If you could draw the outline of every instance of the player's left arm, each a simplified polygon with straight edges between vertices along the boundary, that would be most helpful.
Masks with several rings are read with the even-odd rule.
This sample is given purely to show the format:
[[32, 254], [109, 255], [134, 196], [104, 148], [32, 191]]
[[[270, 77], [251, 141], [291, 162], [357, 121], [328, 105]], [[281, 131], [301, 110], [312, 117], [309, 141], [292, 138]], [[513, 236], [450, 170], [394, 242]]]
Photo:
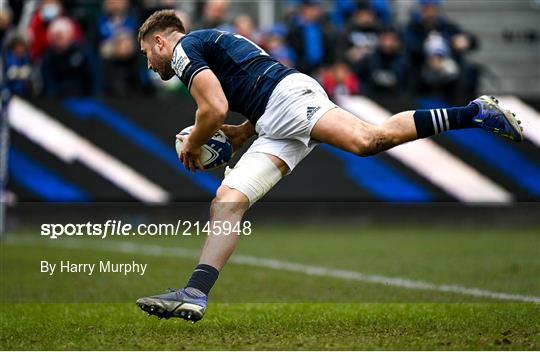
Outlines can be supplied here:
[[213, 72], [209, 69], [204, 69], [196, 75], [193, 79], [190, 91], [197, 104], [195, 125], [188, 137], [184, 139], [183, 149], [180, 158], [181, 161], [187, 169], [193, 171], [197, 168], [204, 170], [200, 161], [200, 148], [214, 135], [224, 122], [228, 111], [228, 102], [219, 81]]
[[230, 125], [226, 124], [222, 125], [220, 129], [223, 131], [228, 138], [233, 148], [233, 152], [238, 151], [244, 144], [249, 139], [256, 134], [255, 128], [249, 120], [246, 120], [245, 122], [239, 125]]

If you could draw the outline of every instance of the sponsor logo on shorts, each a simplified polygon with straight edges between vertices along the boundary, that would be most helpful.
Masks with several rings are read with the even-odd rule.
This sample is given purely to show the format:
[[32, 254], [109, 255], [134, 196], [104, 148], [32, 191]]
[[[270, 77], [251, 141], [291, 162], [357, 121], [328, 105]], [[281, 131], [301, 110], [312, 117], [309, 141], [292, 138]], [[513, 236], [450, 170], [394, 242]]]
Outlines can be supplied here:
[[320, 106], [316, 107], [312, 107], [308, 106], [307, 109], [307, 119], [310, 120], [317, 111], [320, 110], [321, 107]]

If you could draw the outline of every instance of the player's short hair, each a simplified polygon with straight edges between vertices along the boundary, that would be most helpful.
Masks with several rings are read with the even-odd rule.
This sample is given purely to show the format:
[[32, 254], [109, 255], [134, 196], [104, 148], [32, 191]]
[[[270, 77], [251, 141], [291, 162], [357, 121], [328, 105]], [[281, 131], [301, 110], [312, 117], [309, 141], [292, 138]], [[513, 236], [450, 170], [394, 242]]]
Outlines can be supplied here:
[[147, 35], [152, 34], [156, 32], [173, 31], [178, 31], [185, 34], [185, 28], [180, 18], [176, 15], [175, 10], [169, 9], [165, 10], [160, 10], [155, 12], [150, 16], [146, 20], [139, 29], [138, 36], [138, 42], [141, 42]]

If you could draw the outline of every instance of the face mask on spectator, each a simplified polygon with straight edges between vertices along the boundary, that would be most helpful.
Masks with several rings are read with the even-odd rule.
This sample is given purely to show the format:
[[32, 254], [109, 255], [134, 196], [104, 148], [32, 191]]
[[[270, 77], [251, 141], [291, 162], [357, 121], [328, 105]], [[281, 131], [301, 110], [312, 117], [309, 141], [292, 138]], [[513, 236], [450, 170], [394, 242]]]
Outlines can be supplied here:
[[59, 15], [61, 10], [59, 5], [55, 4], [45, 4], [41, 9], [41, 15], [44, 20], [48, 22], [52, 21], [54, 19]]

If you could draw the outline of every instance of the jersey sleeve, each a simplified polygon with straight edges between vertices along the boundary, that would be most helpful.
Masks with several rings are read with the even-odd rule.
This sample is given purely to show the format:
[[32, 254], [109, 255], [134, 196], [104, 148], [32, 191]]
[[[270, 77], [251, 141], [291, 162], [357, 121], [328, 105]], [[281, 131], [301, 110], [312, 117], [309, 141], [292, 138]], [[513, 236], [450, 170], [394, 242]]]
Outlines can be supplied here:
[[178, 43], [174, 50], [172, 62], [171, 64], [176, 74], [188, 89], [190, 90], [193, 79], [198, 73], [209, 67], [203, 56], [203, 43], [199, 39], [191, 37], [186, 37]]

